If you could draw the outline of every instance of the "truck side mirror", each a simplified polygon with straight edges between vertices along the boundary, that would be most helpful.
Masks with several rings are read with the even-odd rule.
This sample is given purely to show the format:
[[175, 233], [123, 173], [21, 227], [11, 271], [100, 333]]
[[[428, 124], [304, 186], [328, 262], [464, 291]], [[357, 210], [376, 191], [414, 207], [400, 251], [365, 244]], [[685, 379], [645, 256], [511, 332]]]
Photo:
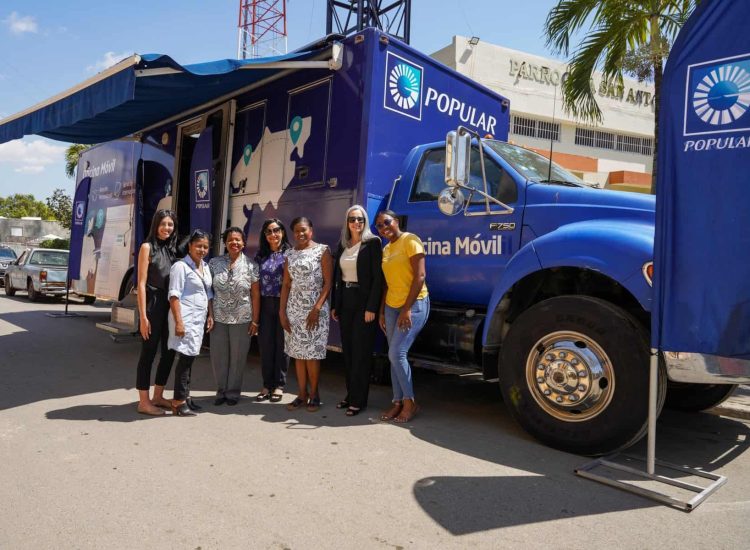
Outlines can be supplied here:
[[460, 213], [465, 208], [465, 198], [461, 189], [457, 187], [448, 187], [439, 193], [437, 202], [440, 212], [448, 216], [453, 216]]
[[448, 186], [465, 185], [469, 181], [471, 146], [471, 136], [467, 133], [461, 133], [452, 131], [447, 134], [446, 141], [445, 164], [445, 181]]

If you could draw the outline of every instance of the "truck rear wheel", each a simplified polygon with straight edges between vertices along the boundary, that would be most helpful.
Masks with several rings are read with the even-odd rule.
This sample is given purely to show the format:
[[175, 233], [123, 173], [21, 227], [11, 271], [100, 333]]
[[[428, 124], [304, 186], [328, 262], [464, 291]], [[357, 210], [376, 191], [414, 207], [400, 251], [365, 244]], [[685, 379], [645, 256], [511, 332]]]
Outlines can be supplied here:
[[728, 384], [696, 384], [670, 383], [667, 390], [665, 406], [670, 409], [691, 412], [699, 412], [717, 406], [727, 399], [734, 391], [738, 385]]
[[[505, 402], [516, 421], [532, 435], [546, 444], [564, 451], [589, 455], [609, 453], [633, 444], [645, 434], [647, 426], [648, 400], [649, 344], [647, 333], [634, 317], [611, 303], [587, 296], [561, 296], [540, 302], [521, 314], [513, 323], [503, 343], [499, 368], [501, 389]], [[666, 383], [665, 369], [659, 368], [659, 411], [664, 402]]]
[[5, 277], [4, 284], [4, 290], [6, 295], [10, 297], [14, 296], [16, 292], [16, 291], [13, 287], [10, 281], [10, 277], [6, 275]]

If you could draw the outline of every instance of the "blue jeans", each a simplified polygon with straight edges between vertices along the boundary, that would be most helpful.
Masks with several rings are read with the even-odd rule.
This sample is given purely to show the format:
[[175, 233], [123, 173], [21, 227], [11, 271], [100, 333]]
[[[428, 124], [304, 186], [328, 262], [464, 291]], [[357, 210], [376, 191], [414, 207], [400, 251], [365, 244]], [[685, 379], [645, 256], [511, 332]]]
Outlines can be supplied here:
[[400, 401], [404, 399], [414, 399], [414, 394], [412, 382], [411, 369], [407, 359], [408, 352], [415, 339], [426, 323], [430, 309], [429, 295], [421, 300], [417, 300], [411, 307], [412, 326], [407, 330], [400, 330], [397, 326], [397, 320], [400, 312], [400, 308], [392, 308], [386, 304], [384, 309], [386, 329], [386, 335], [389, 347], [388, 354], [391, 366], [391, 375], [393, 390], [393, 402]]

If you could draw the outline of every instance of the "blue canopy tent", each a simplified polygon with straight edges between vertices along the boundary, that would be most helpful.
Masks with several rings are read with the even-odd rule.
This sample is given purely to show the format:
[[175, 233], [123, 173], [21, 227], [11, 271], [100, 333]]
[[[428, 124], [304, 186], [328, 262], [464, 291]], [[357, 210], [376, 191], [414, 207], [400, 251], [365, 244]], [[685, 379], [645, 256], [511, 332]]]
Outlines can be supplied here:
[[341, 47], [334, 42], [281, 56], [247, 60], [225, 60], [182, 66], [168, 56], [159, 54], [134, 55], [90, 79], [46, 101], [0, 121], [0, 144], [34, 134], [60, 141], [86, 144], [99, 143], [121, 138], [209, 103], [217, 102], [278, 74], [282, 71], [306, 68], [338, 69], [341, 64]]
[[709, 384], [746, 381], [750, 375], [750, 233], [745, 225], [750, 219], [750, 111], [750, 35], [746, 29], [750, 14], [750, 2], [703, 0], [679, 33], [665, 68], [659, 102], [659, 130], [652, 324], [648, 441], [645, 473], [601, 459], [598, 464], [698, 493], [686, 501], [590, 473], [591, 464], [578, 471], [581, 475], [690, 511], [727, 480], [722, 476], [659, 462], [667, 469], [712, 480], [707, 488], [655, 474], [655, 441], [658, 352], [669, 354], [671, 364], [684, 364], [684, 382]]

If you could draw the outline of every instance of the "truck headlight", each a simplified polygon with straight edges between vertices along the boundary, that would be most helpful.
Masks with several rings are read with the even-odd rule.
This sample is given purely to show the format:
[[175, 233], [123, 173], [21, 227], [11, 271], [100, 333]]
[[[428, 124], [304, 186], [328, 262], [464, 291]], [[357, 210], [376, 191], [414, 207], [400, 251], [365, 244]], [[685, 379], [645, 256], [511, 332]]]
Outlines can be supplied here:
[[649, 286], [653, 286], [652, 282], [653, 278], [653, 271], [654, 267], [653, 265], [653, 261], [649, 261], [642, 265], [642, 272], [644, 277], [649, 285]]

